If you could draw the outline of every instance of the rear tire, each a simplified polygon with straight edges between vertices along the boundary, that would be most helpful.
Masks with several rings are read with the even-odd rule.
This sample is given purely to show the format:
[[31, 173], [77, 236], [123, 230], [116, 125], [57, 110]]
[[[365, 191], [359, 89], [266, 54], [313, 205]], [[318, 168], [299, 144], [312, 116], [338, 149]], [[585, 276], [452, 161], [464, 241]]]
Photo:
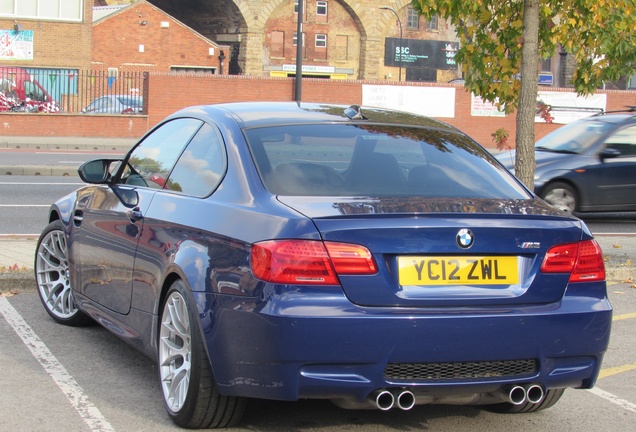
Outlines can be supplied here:
[[75, 304], [70, 276], [66, 235], [62, 221], [56, 220], [48, 225], [41, 234], [37, 242], [34, 267], [39, 297], [45, 309], [54, 321], [61, 324], [71, 326], [85, 326], [93, 323], [92, 319], [78, 309]]
[[565, 389], [561, 388], [559, 389], [548, 389], [543, 399], [538, 403], [533, 403], [527, 402], [517, 405], [505, 402], [504, 403], [489, 405], [484, 408], [493, 412], [508, 414], [529, 413], [540, 411], [551, 407], [556, 404], [564, 393]]
[[188, 304], [185, 283], [178, 279], [170, 287], [161, 311], [158, 347], [158, 370], [166, 408], [170, 417], [178, 426], [186, 428], [222, 428], [236, 425], [241, 419], [245, 410], [246, 402], [244, 398], [224, 396], [219, 394], [213, 375], [210, 363], [200, 335], [197, 317], [193, 314], [194, 307]]

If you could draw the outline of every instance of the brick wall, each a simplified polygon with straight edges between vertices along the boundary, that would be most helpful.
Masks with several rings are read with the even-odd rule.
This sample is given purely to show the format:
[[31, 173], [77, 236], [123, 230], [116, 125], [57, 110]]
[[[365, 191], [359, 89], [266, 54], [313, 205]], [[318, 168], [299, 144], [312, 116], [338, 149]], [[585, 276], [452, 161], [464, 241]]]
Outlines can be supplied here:
[[[147, 95], [149, 111], [147, 116], [93, 116], [78, 114], [32, 114], [0, 113], [0, 130], [3, 135], [32, 136], [46, 136], [138, 138], [163, 118], [179, 109], [192, 105], [244, 101], [294, 101], [295, 79], [239, 76], [211, 76], [166, 74], [156, 73], [149, 76], [149, 91]], [[457, 127], [486, 147], [493, 148], [491, 133], [502, 127], [510, 131], [510, 141], [514, 145], [515, 127], [515, 116], [497, 117], [475, 117], [471, 115], [471, 95], [460, 86], [456, 90], [455, 117], [441, 119]], [[361, 104], [363, 84], [381, 85], [394, 83], [370, 81], [303, 79], [302, 101], [346, 104]], [[598, 91], [607, 95], [607, 110], [621, 109], [628, 105], [636, 105], [636, 91]], [[557, 124], [536, 123], [535, 129], [537, 139], [562, 125]], [[402, 83], [406, 86], [436, 86], [428, 83]], [[448, 84], [436, 84], [440, 86], [451, 86]]]
[[141, 137], [150, 127], [147, 116], [105, 116], [74, 114], [27, 114], [2, 112], [0, 116], [0, 143], [4, 136], [78, 137], [130, 138], [135, 139]]

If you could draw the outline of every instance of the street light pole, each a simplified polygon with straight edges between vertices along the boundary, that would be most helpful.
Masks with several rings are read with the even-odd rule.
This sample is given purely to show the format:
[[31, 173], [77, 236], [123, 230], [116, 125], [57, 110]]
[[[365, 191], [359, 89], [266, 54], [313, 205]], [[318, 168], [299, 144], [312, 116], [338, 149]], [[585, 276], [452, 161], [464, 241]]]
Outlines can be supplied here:
[[303, 44], [304, 40], [303, 35], [303, 4], [304, 0], [298, 0], [297, 19], [297, 39], [296, 62], [295, 85], [295, 102], [301, 102], [302, 98], [302, 66]]
[[397, 12], [393, 9], [387, 6], [383, 6], [379, 8], [382, 10], [388, 10], [392, 12], [396, 17], [399, 25], [399, 30], [400, 34], [399, 39], [399, 52], [398, 50], [399, 58], [399, 80], [401, 83], [402, 73], [402, 47], [403, 39], [402, 26], [400, 18]]

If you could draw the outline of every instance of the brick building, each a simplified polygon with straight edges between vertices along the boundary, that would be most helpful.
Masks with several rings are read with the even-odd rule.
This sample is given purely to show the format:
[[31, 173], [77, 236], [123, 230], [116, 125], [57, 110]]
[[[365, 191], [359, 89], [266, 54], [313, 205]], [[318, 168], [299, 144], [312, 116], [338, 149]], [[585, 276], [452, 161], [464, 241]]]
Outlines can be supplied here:
[[[367, 0], [363, 2], [355, 0], [303, 0], [303, 75], [328, 78], [367, 79], [382, 79], [397, 80], [400, 76], [411, 81], [445, 81], [461, 75], [456, 64], [440, 64], [448, 53], [447, 44], [455, 41], [453, 28], [435, 18], [427, 22], [412, 9], [410, 0]], [[169, 0], [148, 0], [153, 4], [192, 27], [214, 41], [232, 46], [229, 69], [230, 74], [276, 76], [291, 76], [295, 75], [297, 18], [298, 0], [183, 0], [176, 2]], [[391, 53], [399, 47], [406, 51], [400, 64]]]
[[1, 2], [0, 7], [0, 66], [5, 65], [27, 67], [77, 69], [89, 68], [91, 61], [92, 29], [92, 12], [94, 0], [64, 0], [64, 7], [60, 8], [57, 2], [42, 2], [39, 9], [37, 0], [21, 0], [17, 2]]
[[220, 46], [146, 1], [142, 0], [122, 7], [96, 7], [94, 11], [92, 57], [92, 69], [115, 71], [158, 72], [184, 72], [218, 74], [225, 73], [225, 52], [229, 54], [227, 46]]

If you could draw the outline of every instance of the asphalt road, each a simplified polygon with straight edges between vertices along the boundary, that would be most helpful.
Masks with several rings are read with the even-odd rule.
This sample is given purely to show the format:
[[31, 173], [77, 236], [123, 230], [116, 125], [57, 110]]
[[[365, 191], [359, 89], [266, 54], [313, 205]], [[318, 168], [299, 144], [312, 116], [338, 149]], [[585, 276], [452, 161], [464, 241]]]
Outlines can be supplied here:
[[[16, 234], [23, 235], [38, 234], [46, 225], [48, 207], [58, 198], [78, 188], [83, 184], [79, 178], [75, 176], [66, 177], [58, 176], [12, 176], [0, 175], [0, 234]], [[603, 213], [604, 214], [581, 215], [593, 233], [623, 233], [632, 234], [636, 233], [636, 213], [621, 213], [617, 214]]]
[[47, 224], [48, 208], [56, 199], [84, 185], [78, 177], [65, 177], [57, 176], [53, 177], [33, 176], [0, 176], [0, 234], [17, 234], [21, 235], [32, 234], [39, 234]]
[[[0, 430], [16, 432], [55, 431], [74, 432], [151, 431], [156, 432], [177, 430], [165, 413], [155, 364], [99, 326], [72, 328], [55, 324], [44, 311], [34, 291], [27, 291], [8, 297], [0, 297]], [[393, 410], [386, 412], [375, 410], [351, 411], [338, 408], [327, 401], [284, 402], [251, 400], [242, 425], [227, 431], [300, 432], [365, 432], [388, 431], [403, 432], [429, 430], [441, 432], [472, 431], [504, 432], [515, 431], [596, 431], [631, 432], [636, 422], [636, 350], [632, 337], [636, 329], [636, 291], [630, 283], [610, 286], [610, 297], [616, 311], [611, 342], [597, 386], [592, 391], [569, 389], [553, 408], [534, 414], [508, 415], [494, 414], [476, 407], [428, 405], [418, 406], [410, 411]]]

